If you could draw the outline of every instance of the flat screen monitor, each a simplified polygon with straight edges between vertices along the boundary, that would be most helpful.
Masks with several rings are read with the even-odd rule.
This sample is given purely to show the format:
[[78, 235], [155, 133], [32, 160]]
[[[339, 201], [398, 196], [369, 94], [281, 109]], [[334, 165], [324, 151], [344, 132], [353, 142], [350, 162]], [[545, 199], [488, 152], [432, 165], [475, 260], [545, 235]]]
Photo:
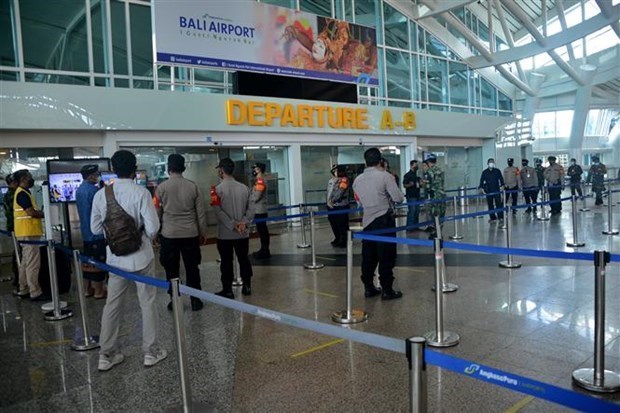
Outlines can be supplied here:
[[50, 196], [50, 202], [54, 203], [67, 202], [75, 202], [75, 193], [82, 181], [82, 177], [80, 172], [83, 166], [94, 164], [98, 166], [100, 171], [110, 171], [110, 163], [109, 158], [94, 158], [92, 159], [70, 159], [48, 160], [47, 165], [48, 177]]
[[137, 170], [136, 172], [135, 183], [142, 186], [146, 187], [147, 185], [147, 175], [145, 170]]
[[101, 180], [105, 186], [108, 186], [114, 183], [117, 178], [118, 178], [116, 174], [112, 172], [108, 171], [103, 171], [105, 172], [101, 172]]
[[0, 193], [1, 195], [5, 195], [8, 192], [9, 188], [8, 186], [0, 186]]

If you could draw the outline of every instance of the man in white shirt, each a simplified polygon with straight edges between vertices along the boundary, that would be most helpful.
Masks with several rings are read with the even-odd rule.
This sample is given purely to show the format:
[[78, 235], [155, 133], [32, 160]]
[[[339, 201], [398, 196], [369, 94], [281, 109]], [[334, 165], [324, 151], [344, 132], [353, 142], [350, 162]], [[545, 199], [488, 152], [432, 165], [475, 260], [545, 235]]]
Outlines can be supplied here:
[[[112, 187], [115, 199], [125, 212], [135, 220], [137, 227], [142, 229], [142, 243], [138, 250], [127, 255], [119, 256], [115, 255], [107, 248], [107, 264], [129, 272], [146, 275], [153, 271], [154, 254], [151, 241], [157, 234], [160, 226], [157, 212], [147, 189], [137, 185], [133, 181], [137, 167], [137, 162], [134, 154], [126, 150], [119, 150], [111, 157], [112, 167], [118, 178]], [[106, 371], [125, 360], [118, 346], [118, 338], [123, 296], [128, 289], [131, 281], [110, 272], [108, 284], [108, 294], [102, 317], [100, 339], [100, 355], [98, 367], [99, 371]], [[157, 336], [158, 318], [155, 305], [156, 287], [136, 281], [137, 293], [142, 314], [144, 365], [149, 368], [167, 357], [167, 351], [159, 347]], [[107, 209], [105, 191], [98, 191], [93, 200], [91, 226], [92, 234], [102, 234]]]

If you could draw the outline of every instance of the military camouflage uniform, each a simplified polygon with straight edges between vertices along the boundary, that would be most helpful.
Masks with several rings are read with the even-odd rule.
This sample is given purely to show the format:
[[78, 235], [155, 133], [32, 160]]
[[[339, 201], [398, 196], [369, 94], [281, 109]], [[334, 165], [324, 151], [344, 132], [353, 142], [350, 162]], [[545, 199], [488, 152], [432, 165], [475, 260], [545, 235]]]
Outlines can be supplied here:
[[[431, 199], [436, 200], [444, 199], [446, 195], [444, 188], [444, 180], [445, 182], [444, 171], [440, 167], [435, 164], [429, 168], [428, 172], [429, 178], [428, 189], [432, 194]], [[434, 216], [438, 216], [441, 218], [445, 216], [446, 207], [444, 202], [437, 202], [431, 204], [431, 211]]]
[[606, 174], [607, 170], [605, 165], [601, 163], [596, 164], [592, 164], [589, 171], [587, 179], [587, 183], [592, 183], [592, 190], [596, 195], [595, 205], [600, 205], [603, 203], [602, 196], [602, 192], [605, 191], [604, 182], [604, 175]]

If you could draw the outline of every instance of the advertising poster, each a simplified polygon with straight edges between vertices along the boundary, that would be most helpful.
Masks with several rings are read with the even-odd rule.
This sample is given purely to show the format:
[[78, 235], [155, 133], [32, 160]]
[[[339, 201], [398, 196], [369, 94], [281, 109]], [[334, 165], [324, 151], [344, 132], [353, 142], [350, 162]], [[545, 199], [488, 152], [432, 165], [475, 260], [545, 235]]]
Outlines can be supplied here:
[[153, 0], [153, 27], [155, 43], [155, 60], [160, 63], [201, 66], [225, 69], [328, 80], [351, 83], [378, 84], [376, 33], [375, 29], [313, 14], [251, 1], [239, 1]]

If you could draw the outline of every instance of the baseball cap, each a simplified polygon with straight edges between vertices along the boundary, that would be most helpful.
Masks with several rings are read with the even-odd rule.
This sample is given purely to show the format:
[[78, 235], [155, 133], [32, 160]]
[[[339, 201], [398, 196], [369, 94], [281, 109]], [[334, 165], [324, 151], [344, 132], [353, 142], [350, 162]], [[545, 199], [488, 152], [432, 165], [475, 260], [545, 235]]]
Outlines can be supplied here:
[[80, 172], [83, 178], [86, 178], [92, 174], [97, 173], [99, 170], [98, 165], [94, 164], [87, 164], [89, 165], [85, 165], [81, 168]]

